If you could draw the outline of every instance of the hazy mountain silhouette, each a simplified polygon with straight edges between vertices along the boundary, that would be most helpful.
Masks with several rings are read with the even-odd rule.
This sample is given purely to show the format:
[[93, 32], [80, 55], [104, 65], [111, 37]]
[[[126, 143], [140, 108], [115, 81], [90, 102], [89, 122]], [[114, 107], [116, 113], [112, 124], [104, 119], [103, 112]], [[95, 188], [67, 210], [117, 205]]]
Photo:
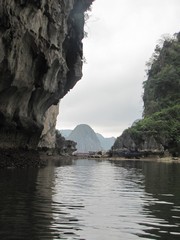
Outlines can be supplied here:
[[96, 133], [97, 136], [101, 144], [101, 146], [105, 151], [110, 150], [114, 143], [116, 139], [115, 137], [111, 137], [107, 138], [103, 137], [104, 136], [98, 133]]
[[81, 124], [77, 126], [76, 126], [74, 130], [72, 131], [67, 139], [71, 140], [76, 142], [77, 144], [76, 149], [77, 147], [77, 152], [86, 153], [87, 153], [90, 151], [98, 151], [102, 150], [102, 148], [99, 140], [96, 134], [93, 129], [89, 126], [85, 124]]
[[73, 131], [69, 129], [62, 129], [64, 130], [59, 130], [59, 131], [63, 137], [67, 139], [71, 133]]
[[[101, 149], [99, 150], [106, 150], [104, 151], [110, 150], [116, 139], [116, 138], [113, 137], [105, 138], [102, 134], [96, 133], [94, 131], [91, 127], [85, 124], [80, 124], [73, 130], [68, 129], [60, 130], [61, 135], [67, 139], [69, 139], [79, 143], [79, 145], [84, 146], [86, 141], [86, 146], [85, 149], [92, 149], [92, 147], [87, 146], [89, 145], [94, 146], [94, 142], [98, 148], [98, 150], [87, 150], [90, 151], [98, 151], [99, 149], [99, 142], [100, 142]], [[71, 133], [75, 131], [76, 128], [76, 130], [75, 134], [71, 135]], [[97, 142], [97, 138], [99, 140], [98, 145], [96, 144]], [[94, 132], [97, 137], [95, 139]], [[86, 130], [89, 129], [90, 131]], [[89, 136], [87, 135], [90, 134]], [[81, 147], [80, 150], [82, 149]], [[92, 133], [93, 130], [93, 134]], [[92, 143], [93, 141], [93, 145]], [[92, 137], [93, 136], [93, 139]], [[90, 139], [92, 140], [89, 140]]]

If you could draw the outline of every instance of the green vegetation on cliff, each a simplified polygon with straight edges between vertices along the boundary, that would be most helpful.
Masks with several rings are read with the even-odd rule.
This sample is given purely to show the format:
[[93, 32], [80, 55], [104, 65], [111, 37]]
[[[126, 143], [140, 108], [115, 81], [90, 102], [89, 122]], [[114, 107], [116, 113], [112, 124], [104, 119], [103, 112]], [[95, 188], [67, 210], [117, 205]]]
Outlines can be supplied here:
[[173, 106], [180, 103], [180, 32], [174, 36], [174, 39], [169, 39], [164, 41], [162, 48], [157, 44], [155, 51], [151, 60], [148, 64], [150, 68], [147, 73], [149, 78], [144, 82], [144, 93], [143, 97], [144, 105], [144, 116], [148, 116], [156, 112], [158, 112], [165, 108]]
[[[145, 147], [153, 138], [153, 143], [157, 148], [158, 150], [163, 149], [163, 151], [168, 150], [172, 155], [176, 156], [180, 155], [180, 33], [174, 35], [174, 37], [170, 39], [166, 39], [161, 47], [157, 45], [153, 56], [147, 65], [149, 68], [147, 72], [148, 79], [143, 83], [144, 91], [143, 99], [144, 103], [144, 108], [143, 119], [139, 121], [130, 128], [126, 129], [123, 133], [117, 140], [114, 145], [114, 149], [121, 149], [125, 148], [131, 150], [142, 150], [146, 151]], [[153, 146], [148, 148], [152, 150]]]
[[147, 138], [153, 136], [157, 142], [161, 144], [164, 148], [164, 150], [169, 150], [169, 152], [175, 155], [179, 155], [178, 154], [180, 146], [180, 104], [170, 107], [166, 108], [161, 111], [155, 113], [148, 117], [143, 118], [145, 119], [139, 121], [136, 125], [128, 129], [128, 131], [134, 140], [137, 144], [137, 145], [142, 142], [144, 138]]

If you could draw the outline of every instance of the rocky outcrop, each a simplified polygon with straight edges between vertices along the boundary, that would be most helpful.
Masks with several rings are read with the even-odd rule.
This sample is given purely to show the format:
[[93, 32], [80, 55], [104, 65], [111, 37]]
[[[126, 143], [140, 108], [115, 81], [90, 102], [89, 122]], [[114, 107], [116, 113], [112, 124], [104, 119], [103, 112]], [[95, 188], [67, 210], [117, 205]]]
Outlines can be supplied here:
[[142, 119], [134, 122], [132, 126], [124, 131], [122, 135], [117, 139], [113, 147], [113, 153], [117, 155], [127, 153], [131, 155], [162, 155], [168, 155], [175, 157], [180, 157], [180, 96], [179, 92], [180, 86], [180, 73], [179, 68], [180, 50], [180, 33], [175, 33], [171, 39], [164, 39], [164, 42], [162, 46], [157, 45], [151, 59], [147, 64], [147, 80], [143, 82], [144, 94], [143, 93], [144, 110]]
[[77, 143], [71, 140], [66, 140], [57, 129], [56, 131], [56, 142], [55, 149], [56, 147], [56, 152], [61, 155], [73, 155], [71, 154], [77, 150], [76, 147]]
[[114, 155], [112, 156], [127, 157], [144, 157], [152, 155], [160, 155], [164, 153], [164, 146], [160, 143], [152, 136], [147, 136], [145, 133], [144, 135], [141, 139], [135, 138], [132, 135], [128, 130], [125, 130], [120, 137], [118, 137], [114, 144], [112, 149], [111, 152]]
[[12, 148], [16, 147], [31, 148], [36, 148], [43, 129], [45, 113], [53, 105], [57, 105], [59, 101], [76, 83], [82, 76], [82, 40], [84, 33], [84, 13], [93, 1], [85, 0], [4, 0], [0, 2], [0, 148]]

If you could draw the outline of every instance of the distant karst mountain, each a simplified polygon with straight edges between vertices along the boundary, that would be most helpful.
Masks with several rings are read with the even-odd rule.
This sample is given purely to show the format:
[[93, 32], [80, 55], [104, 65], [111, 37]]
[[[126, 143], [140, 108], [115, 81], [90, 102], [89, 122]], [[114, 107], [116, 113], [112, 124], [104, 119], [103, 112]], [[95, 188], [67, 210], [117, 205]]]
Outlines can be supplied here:
[[59, 131], [63, 137], [67, 139], [71, 133], [73, 131], [70, 129], [64, 129]]
[[[106, 138], [101, 135], [102, 134], [96, 133], [95, 134], [94, 130], [89, 126], [85, 124], [80, 124], [73, 130], [68, 129], [60, 130], [61, 135], [67, 139], [72, 140], [78, 143], [79, 141], [79, 145], [84, 146], [86, 145], [85, 150], [86, 148], [88, 152], [91, 151], [96, 151], [103, 150], [107, 151], [110, 150], [116, 139], [117, 138], [112, 137]], [[94, 146], [94, 143], [99, 148], [96, 150], [97, 147], [92, 149], [92, 146]], [[73, 133], [76, 129], [75, 137], [74, 134], [75, 133]], [[93, 131], [93, 140], [92, 137], [92, 130]], [[90, 130], [89, 132], [87, 129], [87, 128]], [[95, 138], [94, 134], [97, 136]], [[78, 145], [77, 143], [77, 147], [78, 149]], [[99, 146], [100, 143], [100, 148]], [[73, 138], [72, 136], [73, 134]], [[98, 145], [97, 144], [98, 141]], [[94, 140], [95, 139], [95, 142]]]
[[114, 143], [116, 139], [115, 137], [111, 137], [107, 138], [103, 137], [101, 134], [97, 133], [96, 134], [100, 142], [103, 149], [103, 150], [107, 151], [110, 150]]
[[77, 152], [82, 153], [87, 153], [90, 151], [98, 151], [102, 150], [102, 148], [99, 139], [98, 139], [96, 134], [93, 129], [89, 126], [85, 124], [81, 124], [77, 126], [76, 126], [74, 130], [71, 133], [68, 138], [68, 139], [73, 141], [77, 143], [76, 149], [77, 147]]

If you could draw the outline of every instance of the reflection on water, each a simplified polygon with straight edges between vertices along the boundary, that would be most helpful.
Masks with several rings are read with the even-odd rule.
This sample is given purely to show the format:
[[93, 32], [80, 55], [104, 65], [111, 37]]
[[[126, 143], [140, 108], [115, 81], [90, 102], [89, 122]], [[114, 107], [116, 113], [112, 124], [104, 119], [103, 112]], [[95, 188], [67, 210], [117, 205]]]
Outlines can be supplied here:
[[131, 161], [112, 162], [106, 161], [84, 160], [73, 160], [75, 161], [51, 162], [45, 169], [14, 169], [0, 170], [0, 240], [7, 240], [14, 239], [21, 240], [42, 240], [46, 239], [51, 240], [61, 239], [102, 240], [117, 240], [121, 239], [134, 240], [152, 239], [171, 240], [180, 239], [180, 164], [170, 164], [153, 162]]

